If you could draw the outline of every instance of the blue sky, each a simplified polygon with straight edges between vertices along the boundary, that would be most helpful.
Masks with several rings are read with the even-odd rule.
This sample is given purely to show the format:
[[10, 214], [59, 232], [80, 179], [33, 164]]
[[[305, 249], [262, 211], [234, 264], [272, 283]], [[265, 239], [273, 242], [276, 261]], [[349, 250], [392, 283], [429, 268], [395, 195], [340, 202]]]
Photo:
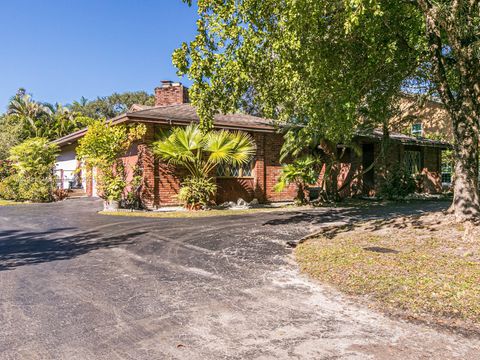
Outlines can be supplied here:
[[[85, 96], [89, 99], [117, 92], [143, 90], [151, 92], [163, 79], [178, 80], [171, 58], [172, 51], [184, 41], [192, 40], [195, 34], [196, 10], [189, 7], [180, 0], [26, 0], [18, 1], [0, 0], [0, 113], [5, 110], [9, 99], [20, 86], [26, 88], [36, 100], [66, 104]], [[186, 78], [181, 81], [188, 84]]]

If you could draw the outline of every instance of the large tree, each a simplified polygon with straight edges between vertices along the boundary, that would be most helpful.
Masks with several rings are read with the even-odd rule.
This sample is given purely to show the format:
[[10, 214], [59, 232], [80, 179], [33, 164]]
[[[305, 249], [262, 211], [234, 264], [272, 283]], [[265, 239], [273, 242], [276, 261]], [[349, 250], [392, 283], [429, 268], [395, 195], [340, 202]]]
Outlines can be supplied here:
[[[233, 111], [241, 108], [248, 93], [250, 102], [261, 106], [263, 114], [287, 123], [299, 125], [307, 132], [318, 134], [332, 142], [348, 142], [355, 130], [361, 126], [383, 124], [385, 130], [391, 108], [400, 92], [410, 90], [426, 93], [439, 97], [450, 114], [455, 136], [456, 171], [455, 192], [452, 208], [458, 220], [472, 219], [480, 214], [478, 191], [478, 117], [480, 109], [480, 7], [478, 0], [204, 0], [198, 2], [199, 21], [197, 35], [193, 41], [184, 44], [172, 56], [180, 74], [187, 74], [194, 82], [191, 93], [191, 99], [198, 109], [204, 127], [210, 127], [214, 113], [220, 111]], [[191, 5], [192, 0], [183, 0]]]
[[133, 91], [135, 92], [115, 93], [109, 96], [99, 97], [93, 100], [88, 100], [87, 98], [83, 97], [78, 101], [73, 102], [69, 107], [74, 111], [79, 113], [85, 116], [97, 119], [104, 118], [110, 119], [123, 113], [129, 110], [130, 107], [135, 104], [148, 105], [154, 105], [155, 100], [154, 96], [144, 91]]

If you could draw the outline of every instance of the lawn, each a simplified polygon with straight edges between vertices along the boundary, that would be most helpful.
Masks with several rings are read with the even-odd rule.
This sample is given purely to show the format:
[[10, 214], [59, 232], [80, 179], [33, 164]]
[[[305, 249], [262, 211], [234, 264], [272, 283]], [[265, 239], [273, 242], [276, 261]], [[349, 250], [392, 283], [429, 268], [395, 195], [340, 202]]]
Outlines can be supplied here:
[[14, 205], [19, 203], [13, 201], [0, 199], [0, 206]]
[[359, 295], [364, 296], [363, 300], [385, 311], [413, 319], [436, 323], [458, 328], [480, 330], [480, 231], [472, 227], [467, 230], [463, 226], [454, 223], [441, 213], [417, 217], [401, 217], [387, 221], [372, 221], [342, 228], [328, 229], [322, 234], [299, 245], [295, 251], [295, 255], [302, 271], [319, 280], [333, 285], [351, 295]]
[[287, 206], [286, 207], [270, 208], [235, 209], [216, 210], [200, 211], [179, 211], [163, 212], [147, 211], [149, 212], [141, 211], [100, 211], [99, 213], [103, 215], [116, 216], [141, 217], [156, 218], [193, 218], [210, 217], [223, 216], [244, 215], [260, 213], [265, 213], [283, 211], [299, 210], [299, 207]]

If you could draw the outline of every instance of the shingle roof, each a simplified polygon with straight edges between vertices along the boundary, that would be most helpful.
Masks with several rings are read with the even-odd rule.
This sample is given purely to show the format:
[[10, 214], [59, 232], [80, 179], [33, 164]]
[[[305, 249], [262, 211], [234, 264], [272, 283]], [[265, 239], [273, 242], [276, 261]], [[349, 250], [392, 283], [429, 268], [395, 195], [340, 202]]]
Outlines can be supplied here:
[[[183, 125], [195, 122], [200, 122], [195, 107], [190, 104], [185, 104], [155, 107], [135, 104], [130, 108], [128, 112], [110, 120], [109, 121], [113, 124], [128, 122], [147, 122], [172, 125]], [[232, 129], [249, 131], [274, 132], [275, 128], [272, 120], [262, 118], [244, 114], [229, 114], [227, 115], [219, 114], [214, 116], [214, 126], [218, 128]], [[70, 144], [83, 136], [87, 129], [85, 128], [55, 140], [54, 143], [61, 145]]]
[[[132, 119], [141, 119], [164, 120], [184, 123], [199, 122], [199, 118], [195, 107], [190, 104], [179, 104], [181, 105], [176, 105], [157, 107], [149, 107], [143, 106], [143, 110], [132, 111], [127, 113], [127, 116]], [[272, 120], [262, 118], [244, 114], [236, 113], [238, 114], [218, 114], [214, 116], [214, 126], [221, 128], [225, 127], [230, 128], [236, 128], [248, 130], [273, 131], [275, 130]]]
[[[146, 122], [159, 124], [176, 125], [185, 125], [194, 122], [200, 122], [195, 107], [190, 104], [182, 104], [180, 105], [175, 105], [156, 107], [141, 105], [133, 105], [128, 112], [110, 120], [112, 124], [128, 122]], [[214, 126], [220, 128], [264, 132], [275, 132], [275, 127], [272, 120], [262, 118], [244, 114], [219, 114], [214, 116]], [[414, 137], [392, 132], [390, 136], [392, 140], [401, 142], [406, 145], [415, 145], [432, 146], [444, 148], [452, 147], [449, 143], [441, 141], [423, 138]], [[83, 136], [87, 129], [83, 129], [53, 141], [59, 145], [65, 145], [70, 144]], [[357, 136], [371, 139], [381, 139], [383, 135], [381, 130], [376, 129], [368, 131], [361, 131], [357, 132]]]
[[[447, 142], [438, 140], [430, 139], [422, 137], [416, 137], [403, 134], [395, 132], [390, 132], [390, 139], [400, 142], [405, 145], [411, 145], [430, 146], [444, 148], [450, 148], [451, 144]], [[373, 139], [381, 140], [383, 136], [383, 131], [379, 129], [374, 129], [369, 131], [358, 131], [357, 136], [366, 138]]]

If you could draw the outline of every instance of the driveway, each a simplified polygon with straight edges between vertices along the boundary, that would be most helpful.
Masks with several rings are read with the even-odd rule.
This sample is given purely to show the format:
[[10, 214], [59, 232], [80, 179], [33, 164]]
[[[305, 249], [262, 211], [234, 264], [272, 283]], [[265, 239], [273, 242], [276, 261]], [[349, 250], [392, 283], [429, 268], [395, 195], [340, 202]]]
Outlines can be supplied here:
[[332, 289], [309, 280], [297, 272], [286, 241], [297, 240], [323, 225], [372, 217], [388, 217], [447, 207], [445, 203], [427, 203], [393, 208], [349, 209], [325, 209], [197, 219], [161, 219], [100, 216], [95, 213], [100, 207], [100, 201], [77, 199], [53, 204], [0, 207], [0, 359], [237, 359], [451, 359], [478, 359], [480, 340], [388, 318], [348, 299]]

